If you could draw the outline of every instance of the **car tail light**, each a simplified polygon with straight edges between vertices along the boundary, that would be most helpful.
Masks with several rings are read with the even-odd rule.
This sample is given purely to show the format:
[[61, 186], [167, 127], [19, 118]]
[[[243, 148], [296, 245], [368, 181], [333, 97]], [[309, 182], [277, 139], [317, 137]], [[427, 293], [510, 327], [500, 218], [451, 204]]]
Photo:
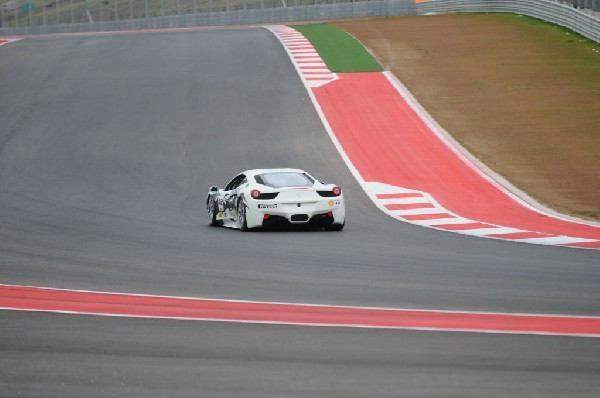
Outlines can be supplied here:
[[336, 197], [341, 195], [342, 191], [340, 187], [336, 186], [335, 186], [332, 191], [333, 195], [336, 196]]
[[255, 189], [256, 190], [252, 190], [251, 193], [252, 198], [256, 199], [260, 198], [261, 194], [261, 192], [260, 191]]

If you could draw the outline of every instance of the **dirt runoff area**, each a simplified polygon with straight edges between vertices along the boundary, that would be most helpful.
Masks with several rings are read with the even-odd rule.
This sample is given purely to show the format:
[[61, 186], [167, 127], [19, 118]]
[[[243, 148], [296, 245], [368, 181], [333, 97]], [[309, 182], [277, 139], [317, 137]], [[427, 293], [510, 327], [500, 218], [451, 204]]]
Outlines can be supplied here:
[[496, 172], [541, 203], [559, 212], [594, 221], [600, 221], [600, 46], [559, 28], [525, 17], [506, 14], [453, 14], [449, 15], [414, 16], [334, 23], [359, 39], [405, 85], [436, 120], [444, 128], [467, 149]]

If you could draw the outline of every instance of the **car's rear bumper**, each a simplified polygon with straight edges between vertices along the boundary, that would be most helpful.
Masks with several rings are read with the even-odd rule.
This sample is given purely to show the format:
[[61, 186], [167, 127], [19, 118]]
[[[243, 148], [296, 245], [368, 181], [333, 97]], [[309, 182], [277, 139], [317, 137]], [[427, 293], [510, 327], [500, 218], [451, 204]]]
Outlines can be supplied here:
[[320, 225], [343, 224], [345, 219], [345, 206], [343, 197], [338, 197], [334, 198], [325, 198], [318, 200], [290, 202], [291, 201], [280, 202], [273, 200], [264, 200], [246, 199], [247, 209], [247, 224], [249, 228], [253, 228], [280, 222], [284, 222], [301, 225], [303, 224]]

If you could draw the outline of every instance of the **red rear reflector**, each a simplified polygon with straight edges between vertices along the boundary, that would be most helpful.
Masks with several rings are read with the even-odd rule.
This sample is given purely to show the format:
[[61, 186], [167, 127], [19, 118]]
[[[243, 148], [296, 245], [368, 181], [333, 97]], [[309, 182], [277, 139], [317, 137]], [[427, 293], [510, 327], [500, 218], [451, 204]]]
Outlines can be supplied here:
[[263, 220], [268, 220], [270, 216], [269, 214], [265, 214], [263, 217]]
[[331, 212], [330, 211], [327, 215], [331, 218], [333, 218], [333, 213]]

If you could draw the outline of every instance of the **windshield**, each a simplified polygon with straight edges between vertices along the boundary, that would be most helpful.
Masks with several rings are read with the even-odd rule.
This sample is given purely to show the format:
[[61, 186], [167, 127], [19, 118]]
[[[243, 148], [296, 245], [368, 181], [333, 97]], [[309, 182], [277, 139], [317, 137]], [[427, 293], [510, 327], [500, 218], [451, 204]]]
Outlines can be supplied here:
[[263, 174], [255, 176], [256, 181], [260, 184], [275, 188], [288, 187], [312, 187], [314, 184], [314, 180], [304, 173], [288, 172], [280, 172], [278, 173], [273, 173]]

